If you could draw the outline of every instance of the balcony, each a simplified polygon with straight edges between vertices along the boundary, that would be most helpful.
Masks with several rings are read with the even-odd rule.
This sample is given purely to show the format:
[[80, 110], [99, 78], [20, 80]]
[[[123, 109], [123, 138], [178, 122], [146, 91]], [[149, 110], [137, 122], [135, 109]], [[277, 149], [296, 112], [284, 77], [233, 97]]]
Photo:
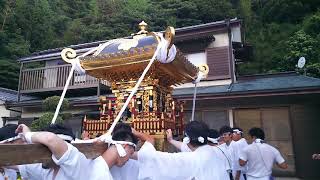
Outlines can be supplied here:
[[[21, 76], [20, 93], [35, 93], [39, 92], [58, 91], [63, 90], [65, 84], [71, 68], [71, 64], [65, 64], [67, 65], [52, 66], [30, 69], [23, 69], [21, 72]], [[99, 86], [99, 82], [104, 85], [109, 86], [109, 82], [101, 80], [85, 74], [81, 75], [75, 71], [70, 82], [69, 89], [97, 88]]]

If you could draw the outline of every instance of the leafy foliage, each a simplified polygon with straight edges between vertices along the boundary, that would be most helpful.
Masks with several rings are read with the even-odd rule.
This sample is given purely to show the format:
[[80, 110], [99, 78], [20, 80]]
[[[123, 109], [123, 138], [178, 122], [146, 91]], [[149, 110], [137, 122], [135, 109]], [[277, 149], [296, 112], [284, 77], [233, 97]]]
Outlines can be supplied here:
[[[32, 130], [37, 131], [38, 131], [50, 125], [54, 115], [54, 112], [58, 104], [60, 97], [58, 96], [51, 96], [53, 97], [49, 97], [44, 100], [42, 106], [43, 106], [43, 110], [48, 111], [45, 113], [37, 119], [32, 122], [31, 126]], [[69, 108], [69, 104], [68, 100], [64, 99], [60, 110], [60, 113], [57, 118], [56, 121], [57, 124], [63, 124], [64, 120], [69, 119], [72, 115], [69, 113], [64, 113], [61, 111], [66, 110]]]
[[[50, 125], [51, 123], [52, 117], [53, 119], [54, 113], [52, 112], [48, 112], [44, 113], [40, 118], [39, 116], [39, 119], [34, 120], [31, 125], [31, 129], [34, 131], [39, 131], [44, 128]], [[61, 116], [58, 116], [56, 120], [57, 125], [58, 124], [62, 124], [63, 122], [63, 120]]]
[[176, 27], [181, 27], [211, 22], [227, 18], [238, 17], [243, 19], [246, 41], [254, 47], [254, 61], [238, 65], [238, 73], [242, 74], [261, 73], [294, 70], [299, 56], [306, 55], [309, 75], [318, 77], [319, 51], [320, 33], [320, 0], [314, 0], [194, 0], [72, 0], [0, 0], [0, 86], [16, 89], [18, 85], [19, 66], [16, 60], [20, 57], [26, 56], [33, 52], [79, 43], [123, 37], [137, 31], [137, 24], [143, 20], [149, 24], [150, 30], [155, 31], [163, 30], [169, 25]]
[[[59, 102], [60, 98], [60, 96], [53, 96], [46, 98], [43, 102], [42, 107], [43, 105], [43, 110], [47, 111], [54, 112]], [[61, 106], [61, 111], [65, 110], [69, 108], [69, 104], [68, 100], [64, 99]]]

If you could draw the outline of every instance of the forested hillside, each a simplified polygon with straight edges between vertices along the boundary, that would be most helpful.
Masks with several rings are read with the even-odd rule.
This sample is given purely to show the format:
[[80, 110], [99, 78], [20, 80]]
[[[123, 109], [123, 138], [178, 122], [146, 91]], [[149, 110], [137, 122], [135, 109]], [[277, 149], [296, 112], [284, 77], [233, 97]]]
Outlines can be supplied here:
[[188, 26], [236, 17], [243, 19], [245, 28], [246, 42], [254, 46], [254, 58], [250, 62], [239, 65], [240, 74], [262, 73], [295, 70], [295, 65], [300, 56], [304, 56], [307, 60], [307, 71], [309, 76], [320, 77], [320, 0], [314, 0], [0, 0], [0, 87], [6, 87], [16, 89], [18, 84], [19, 64], [15, 61], [20, 57], [25, 56], [33, 52], [67, 45], [114, 38], [125, 36], [137, 31], [137, 24], [142, 20], [147, 22], [151, 30], [155, 31], [162, 30], [169, 25], [176, 27]]

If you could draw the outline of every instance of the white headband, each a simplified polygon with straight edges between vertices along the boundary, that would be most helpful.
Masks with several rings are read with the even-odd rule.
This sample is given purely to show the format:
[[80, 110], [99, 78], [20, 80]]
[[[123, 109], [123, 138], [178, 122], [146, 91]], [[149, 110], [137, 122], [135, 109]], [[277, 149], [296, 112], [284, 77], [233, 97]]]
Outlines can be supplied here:
[[122, 157], [126, 156], [126, 152], [123, 147], [122, 145], [126, 145], [125, 144], [133, 146], [135, 148], [136, 148], [136, 144], [132, 143], [133, 142], [123, 141], [116, 141], [112, 139], [112, 136], [105, 134], [101, 136], [98, 139], [102, 141], [104, 141], [104, 142], [109, 144], [109, 146], [111, 145], [115, 145], [115, 146], [120, 157]]
[[257, 143], [264, 143], [264, 140], [257, 138], [257, 140], [256, 138], [254, 142]]
[[[190, 138], [185, 132], [186, 137], [183, 138], [183, 143], [187, 144], [190, 143]], [[200, 136], [197, 138], [198, 142], [203, 143], [204, 143], [204, 138], [201, 136]]]
[[183, 139], [183, 143], [187, 144], [190, 143], [190, 138], [188, 137], [184, 137]]
[[219, 144], [218, 143], [219, 138], [212, 138], [208, 137], [207, 139], [209, 139], [207, 140], [215, 144]]
[[244, 133], [238, 129], [234, 129], [233, 132], [239, 134]]

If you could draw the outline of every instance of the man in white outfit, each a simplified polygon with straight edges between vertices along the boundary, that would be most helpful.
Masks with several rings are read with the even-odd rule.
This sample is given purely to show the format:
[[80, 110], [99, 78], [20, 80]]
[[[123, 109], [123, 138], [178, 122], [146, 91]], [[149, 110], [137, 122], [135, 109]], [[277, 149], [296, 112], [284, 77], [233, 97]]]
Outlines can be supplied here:
[[[151, 141], [147, 140], [143, 145], [137, 154], [137, 158], [140, 164], [140, 168], [139, 179], [166, 180], [207, 180], [211, 179], [224, 180], [217, 172], [218, 166], [222, 166], [220, 165], [218, 160], [215, 151], [213, 151], [211, 146], [207, 145], [207, 141], [208, 127], [204, 123], [197, 121], [193, 121], [186, 125], [186, 136], [185, 141], [188, 145], [189, 142], [195, 149], [191, 152], [169, 153], [156, 151]], [[145, 135], [141, 133], [134, 131], [134, 134], [139, 138], [143, 140]]]
[[220, 134], [220, 138], [222, 138], [224, 142], [224, 143], [217, 146], [223, 153], [226, 158], [227, 158], [229, 167], [229, 172], [230, 180], [234, 180], [235, 168], [237, 162], [236, 157], [236, 150], [235, 143], [232, 139], [233, 132], [231, 127], [227, 126], [222, 126], [219, 131]]
[[224, 154], [224, 153], [219, 146], [219, 137], [220, 139], [219, 133], [218, 131], [214, 129], [210, 129], [208, 135], [208, 145], [212, 146], [214, 151], [215, 151], [219, 160], [218, 167], [218, 172], [222, 175], [219, 177], [223, 177], [223, 179], [228, 180], [230, 179], [229, 175], [230, 167], [228, 160], [228, 159]]
[[[114, 166], [123, 166], [128, 160], [130, 156], [134, 153], [136, 140], [132, 132], [120, 131], [112, 135], [112, 142], [107, 150], [100, 156], [95, 159], [88, 159], [73, 146], [62, 139], [57, 135], [51, 132], [31, 132], [27, 126], [23, 125], [19, 125], [16, 132], [19, 133], [27, 143], [40, 143], [48, 147], [52, 154], [52, 158], [53, 162], [46, 165], [48, 169], [40, 168], [36, 164], [32, 169], [28, 165], [24, 167], [29, 168], [29, 171], [21, 172], [22, 176], [30, 174], [33, 175], [37, 174], [37, 177], [31, 177], [36, 179], [51, 180], [85, 180], [89, 179], [96, 180], [112, 180], [113, 178], [109, 170]], [[22, 168], [19, 167], [20, 171], [24, 171], [22, 165]]]
[[277, 149], [269, 145], [264, 142], [265, 135], [262, 129], [258, 128], [253, 128], [249, 130], [249, 137], [248, 141], [252, 143], [244, 149], [240, 155], [239, 163], [241, 166], [248, 165], [247, 173], [247, 180], [270, 180], [272, 177], [272, 168], [275, 161], [278, 167], [285, 169], [288, 167], [280, 153]]
[[241, 128], [235, 127], [233, 129], [232, 127], [233, 133], [233, 134], [232, 138], [234, 142], [235, 150], [235, 161], [234, 172], [235, 180], [247, 180], [246, 176], [246, 172], [247, 166], [240, 166], [238, 162], [241, 151], [243, 151], [248, 145], [248, 144], [245, 138], [243, 138], [243, 131]]
[[[212, 146], [212, 151], [214, 151], [215, 155], [216, 163], [210, 166], [215, 166], [215, 173], [219, 176], [219, 180], [229, 180], [229, 176], [227, 170], [228, 164], [227, 160], [221, 151], [216, 147], [218, 144], [219, 133], [215, 130], [211, 128], [208, 132], [208, 145]], [[185, 137], [183, 142], [178, 141], [173, 139], [172, 132], [169, 128], [166, 132], [168, 142], [174, 146], [182, 152], [194, 152], [197, 148], [199, 146], [195, 146], [194, 143], [190, 142], [190, 137]], [[194, 133], [190, 132], [186, 134], [190, 134], [194, 135]], [[188, 130], [192, 132], [193, 129]]]
[[[122, 166], [113, 166], [110, 170], [113, 180], [138, 180], [139, 172], [139, 164], [137, 160], [130, 159]], [[132, 128], [127, 124], [123, 123], [118, 123], [115, 127], [113, 131], [112, 135], [119, 132], [120, 131], [125, 131], [132, 132]]]

